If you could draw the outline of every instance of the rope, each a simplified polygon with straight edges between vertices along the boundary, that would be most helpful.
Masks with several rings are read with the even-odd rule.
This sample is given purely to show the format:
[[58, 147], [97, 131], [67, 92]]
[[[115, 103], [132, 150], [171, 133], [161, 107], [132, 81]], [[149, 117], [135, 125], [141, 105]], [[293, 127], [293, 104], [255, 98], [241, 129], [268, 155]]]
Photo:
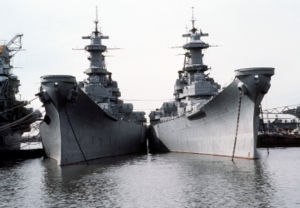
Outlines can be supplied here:
[[236, 128], [235, 137], [232, 156], [232, 161], [233, 161], [235, 153], [237, 139], [238, 133], [239, 124], [240, 116], [241, 103], [242, 99], [242, 96], [243, 94], [241, 90], [240, 93], [238, 106], [238, 110], [237, 121]]
[[85, 162], [86, 162], [87, 165], [89, 165], [84, 153], [82, 148], [81, 147], [81, 146], [77, 137], [73, 128], [71, 121], [69, 117], [69, 115], [67, 111], [66, 107], [64, 108], [67, 118], [67, 119], [69, 123], [73, 134], [76, 142], [83, 157]]
[[168, 101], [172, 101], [175, 99], [123, 99], [124, 101], [133, 102], [152, 102], [150, 101], [155, 102]]
[[0, 115], [7, 112], [15, 109], [21, 107], [25, 106], [29, 104], [33, 101], [39, 97], [37, 95], [36, 97], [26, 102], [24, 102], [11, 108], [4, 111], [0, 112]]
[[17, 125], [33, 115], [35, 112], [34, 110], [33, 112], [13, 122], [2, 126], [0, 126], [0, 131], [3, 131], [9, 128]]

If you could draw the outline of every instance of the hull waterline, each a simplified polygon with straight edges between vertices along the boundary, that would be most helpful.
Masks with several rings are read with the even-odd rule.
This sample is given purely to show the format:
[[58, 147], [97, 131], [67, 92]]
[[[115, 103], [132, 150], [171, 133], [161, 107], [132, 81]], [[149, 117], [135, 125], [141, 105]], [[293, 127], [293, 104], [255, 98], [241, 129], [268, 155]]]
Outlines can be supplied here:
[[[40, 129], [43, 145], [47, 156], [56, 160], [59, 165], [65, 165], [100, 158], [135, 153], [142, 153], [146, 151], [146, 145], [145, 134], [146, 128], [144, 125], [126, 121], [117, 120], [109, 116], [82, 91], [78, 88], [74, 79], [70, 76], [47, 76], [42, 84], [44, 91], [42, 100], [45, 106], [46, 114], [44, 121], [41, 125]], [[77, 92], [75, 96], [70, 98], [70, 93], [74, 92], [75, 87]]]
[[[152, 124], [149, 129], [149, 144], [151, 152], [160, 152], [165, 151], [203, 154], [208, 155], [232, 157], [241, 158], [254, 159], [258, 157], [256, 149], [257, 134], [259, 121], [259, 107], [263, 97], [270, 87], [270, 76], [274, 73], [274, 69], [270, 68], [254, 68], [238, 72], [235, 80], [227, 87], [205, 105], [197, 112], [192, 114], [174, 118], [161, 122]], [[237, 145], [234, 147], [235, 139]], [[239, 112], [239, 122], [237, 120]], [[239, 105], [239, 100], [242, 103]]]

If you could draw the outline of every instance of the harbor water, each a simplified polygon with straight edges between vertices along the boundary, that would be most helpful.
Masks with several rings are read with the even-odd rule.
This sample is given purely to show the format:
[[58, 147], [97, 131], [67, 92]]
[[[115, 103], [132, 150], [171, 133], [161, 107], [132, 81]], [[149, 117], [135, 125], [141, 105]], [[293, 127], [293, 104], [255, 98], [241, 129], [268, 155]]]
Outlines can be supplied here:
[[170, 207], [300, 207], [300, 179], [299, 175], [300, 165], [300, 148], [278, 148], [270, 150], [269, 156], [266, 149], [259, 149], [260, 160], [247, 160], [237, 159], [233, 162], [228, 158], [208, 156], [203, 156], [195, 154], [178, 154], [174, 153], [151, 155], [143, 155], [119, 157], [94, 161], [87, 165], [84, 163], [70, 166], [60, 167], [53, 160], [40, 158], [25, 160], [0, 162], [0, 207], [123, 207], [127, 208], [157, 207], [161, 208]]

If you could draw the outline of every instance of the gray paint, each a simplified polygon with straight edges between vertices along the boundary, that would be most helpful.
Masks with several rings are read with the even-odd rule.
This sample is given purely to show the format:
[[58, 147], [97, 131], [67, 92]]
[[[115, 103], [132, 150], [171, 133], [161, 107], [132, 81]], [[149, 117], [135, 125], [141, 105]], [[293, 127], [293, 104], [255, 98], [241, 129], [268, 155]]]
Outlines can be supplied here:
[[[63, 165], [104, 157], [133, 153], [145, 152], [146, 148], [145, 133], [146, 128], [145, 125], [127, 121], [117, 120], [111, 117], [104, 111], [81, 90], [76, 83], [72, 81], [74, 77], [68, 76], [60, 76], [58, 80], [55, 76], [44, 76], [42, 79], [42, 84], [40, 96], [46, 110], [46, 117], [40, 128], [43, 143], [47, 156], [56, 160], [59, 165]], [[70, 97], [75, 88], [77, 93]]]
[[106, 46], [102, 45], [101, 39], [108, 39], [97, 28], [98, 21], [96, 20], [96, 24], [95, 31], [89, 36], [82, 37], [85, 39], [90, 39], [91, 43], [85, 47], [85, 50], [90, 53], [90, 67], [84, 72], [88, 75], [87, 79], [77, 84], [74, 77], [65, 75], [57, 75], [43, 76], [41, 79], [41, 90], [39, 94], [41, 101], [45, 104], [46, 114], [45, 119], [40, 128], [43, 143], [47, 156], [56, 160], [59, 165], [64, 165], [98, 158], [121, 155], [125, 154], [146, 152], [146, 130], [144, 112], [133, 112], [133, 105], [130, 103], [124, 103], [119, 99], [120, 93], [116, 82], [111, 79], [111, 73], [107, 71], [105, 64], [105, 59], [102, 53], [106, 50]]
[[[20, 81], [17, 76], [12, 73], [11, 59], [17, 52], [21, 50], [22, 46], [21, 41], [22, 33], [13, 37], [9, 42], [4, 45], [0, 45], [0, 150], [14, 150], [20, 148], [20, 141], [21, 135], [25, 132], [30, 131], [30, 125], [37, 120], [40, 116], [39, 110], [34, 113], [32, 108], [25, 108], [26, 101], [20, 101], [16, 99], [16, 95], [19, 91]], [[26, 117], [25, 116], [29, 117], [21, 122], [19, 119]], [[20, 106], [16, 108], [16, 106]]]
[[217, 83], [204, 72], [209, 68], [203, 64], [202, 56], [203, 58], [202, 50], [210, 46], [204, 42], [199, 38], [209, 35], [197, 31], [194, 25], [189, 34], [185, 34], [184, 37], [190, 37], [190, 41], [182, 47], [187, 49], [183, 70], [179, 72], [179, 77], [176, 81], [174, 91], [175, 101], [164, 103], [160, 109], [150, 113], [149, 142], [150, 152], [165, 151], [186, 152], [225, 156], [232, 156], [236, 130], [237, 126], [238, 104], [241, 92], [242, 98], [240, 112], [240, 116], [235, 157], [239, 157], [252, 159], [257, 157], [256, 150], [256, 144], [258, 125], [259, 106], [263, 97], [269, 89], [270, 85], [270, 79], [274, 72], [274, 68], [249, 68], [236, 70], [236, 76], [233, 82], [221, 91]]
[[108, 49], [106, 46], [102, 44], [102, 39], [108, 39], [109, 37], [103, 35], [101, 31], [98, 30], [98, 21], [96, 18], [95, 25], [95, 29], [90, 36], [84, 36], [83, 39], [90, 39], [90, 45], [85, 46], [85, 50], [89, 53], [90, 66], [85, 72], [88, 78], [79, 83], [79, 87], [96, 103], [105, 111], [113, 117], [117, 119], [137, 122], [138, 123], [142, 123], [146, 122], [144, 115], [146, 114], [143, 112], [133, 112], [133, 105], [130, 103], [125, 103], [121, 100], [119, 98], [121, 95], [117, 82], [112, 79], [112, 73], [106, 69], [104, 52]]

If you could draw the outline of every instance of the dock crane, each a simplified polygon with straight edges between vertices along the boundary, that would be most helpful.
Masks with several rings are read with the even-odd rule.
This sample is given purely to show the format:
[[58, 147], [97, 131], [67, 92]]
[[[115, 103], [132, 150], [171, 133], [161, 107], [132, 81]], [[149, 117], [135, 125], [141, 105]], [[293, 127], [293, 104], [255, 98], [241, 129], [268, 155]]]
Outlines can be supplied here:
[[7, 43], [3, 45], [0, 45], [0, 74], [5, 75], [9, 75], [12, 67], [10, 64], [11, 60], [12, 57], [22, 49], [22, 38], [23, 34], [17, 34]]
[[7, 43], [5, 45], [1, 45], [0, 48], [0, 53], [5, 52], [5, 48], [6, 49], [9, 56], [9, 58], [13, 57], [14, 55], [22, 49], [22, 38], [23, 34], [18, 34], [16, 35]]

